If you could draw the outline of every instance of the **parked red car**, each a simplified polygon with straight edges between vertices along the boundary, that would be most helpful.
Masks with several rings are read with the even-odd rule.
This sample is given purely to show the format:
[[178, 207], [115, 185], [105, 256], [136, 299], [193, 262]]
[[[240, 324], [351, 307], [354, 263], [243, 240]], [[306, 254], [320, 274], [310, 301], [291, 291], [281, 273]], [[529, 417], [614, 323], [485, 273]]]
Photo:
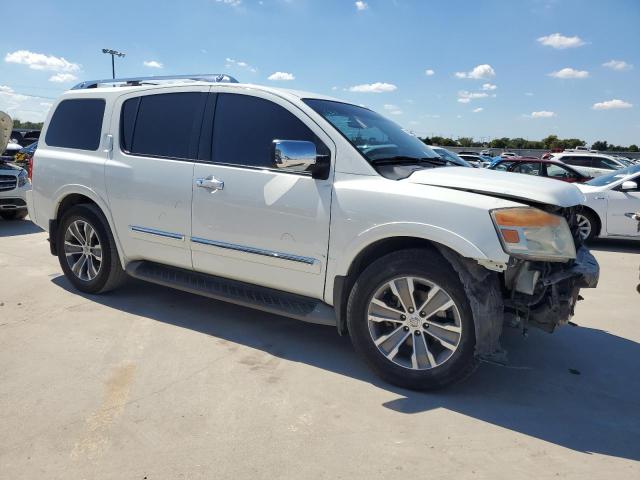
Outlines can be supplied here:
[[510, 172], [527, 174], [556, 179], [571, 183], [583, 183], [593, 178], [583, 174], [571, 167], [561, 162], [551, 160], [533, 159], [529, 157], [516, 157], [498, 160], [487, 168], [495, 170], [501, 170]]

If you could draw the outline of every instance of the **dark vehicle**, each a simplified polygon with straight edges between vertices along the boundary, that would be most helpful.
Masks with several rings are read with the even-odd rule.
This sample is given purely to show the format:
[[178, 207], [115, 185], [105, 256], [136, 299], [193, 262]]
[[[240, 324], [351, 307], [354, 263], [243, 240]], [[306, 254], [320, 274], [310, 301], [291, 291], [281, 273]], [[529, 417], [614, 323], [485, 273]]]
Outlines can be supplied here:
[[583, 174], [571, 167], [561, 162], [550, 160], [533, 159], [524, 157], [515, 158], [501, 159], [491, 164], [488, 168], [494, 170], [499, 170], [551, 178], [571, 183], [583, 183], [588, 181], [592, 178]]

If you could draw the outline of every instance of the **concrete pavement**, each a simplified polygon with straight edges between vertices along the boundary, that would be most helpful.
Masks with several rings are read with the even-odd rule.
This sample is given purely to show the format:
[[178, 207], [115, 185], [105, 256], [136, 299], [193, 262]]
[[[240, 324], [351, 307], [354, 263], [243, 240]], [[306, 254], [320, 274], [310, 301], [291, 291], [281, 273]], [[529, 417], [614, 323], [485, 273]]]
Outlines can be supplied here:
[[599, 242], [592, 248], [602, 267], [600, 287], [584, 291], [574, 319], [579, 327], [564, 327], [551, 336], [534, 330], [524, 339], [517, 330], [507, 330], [503, 342], [512, 363], [507, 367], [483, 364], [471, 380], [432, 395], [407, 391], [379, 382], [356, 357], [347, 338], [338, 337], [333, 328], [306, 324], [131, 280], [124, 288], [99, 297], [76, 293], [62, 275], [57, 260], [49, 254], [45, 234], [29, 222], [0, 222], [0, 479], [46, 479], [343, 478], [472, 478], [476, 479], [551, 478], [640, 478], [640, 296], [637, 292], [640, 243]]

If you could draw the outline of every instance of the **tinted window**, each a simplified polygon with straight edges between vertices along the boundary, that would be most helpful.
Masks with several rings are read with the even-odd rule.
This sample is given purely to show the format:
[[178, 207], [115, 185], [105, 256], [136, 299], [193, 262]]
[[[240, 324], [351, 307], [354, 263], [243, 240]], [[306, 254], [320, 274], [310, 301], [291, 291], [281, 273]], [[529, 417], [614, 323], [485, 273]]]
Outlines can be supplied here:
[[564, 156], [559, 159], [564, 163], [571, 165], [583, 167], [591, 167], [592, 165], [591, 158], [583, 156]]
[[547, 176], [552, 178], [561, 179], [577, 178], [577, 175], [567, 169], [557, 165], [553, 164], [547, 164], [546, 166]]
[[607, 169], [615, 170], [621, 168], [618, 164], [611, 160], [606, 158], [600, 157], [593, 157], [592, 159], [594, 168]]
[[513, 172], [531, 175], [535, 175], [537, 176], [541, 175], [541, 164], [537, 162], [524, 162], [516, 164], [511, 171]]
[[310, 129], [291, 113], [282, 107], [270, 101], [255, 97], [237, 94], [218, 94], [216, 107], [212, 149], [212, 158], [213, 162], [258, 167], [273, 167], [272, 153], [272, 142], [277, 139], [284, 140], [299, 140], [315, 142], [319, 153], [323, 153], [324, 148]]
[[207, 94], [200, 92], [187, 92], [150, 95], [133, 98], [124, 102], [121, 117], [121, 147], [131, 154], [184, 159], [194, 159], [197, 154], [197, 146], [204, 107]]
[[513, 163], [514, 162], [506, 161], [499, 161], [493, 168], [493, 169], [501, 171], [506, 171]]
[[46, 144], [50, 146], [94, 151], [99, 148], [105, 105], [104, 99], [71, 99], [62, 101], [55, 110], [46, 133]]

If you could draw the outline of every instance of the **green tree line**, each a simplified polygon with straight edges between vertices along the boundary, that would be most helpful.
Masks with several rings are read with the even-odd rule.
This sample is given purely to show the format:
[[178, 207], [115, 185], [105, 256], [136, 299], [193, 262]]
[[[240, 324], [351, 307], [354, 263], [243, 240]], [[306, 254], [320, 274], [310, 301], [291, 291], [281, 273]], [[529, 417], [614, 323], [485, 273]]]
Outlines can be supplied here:
[[[547, 149], [545, 150], [575, 148], [579, 146], [586, 146], [586, 141], [575, 138], [562, 139], [555, 135], [550, 135], [541, 140], [528, 140], [520, 137], [512, 138], [504, 137], [494, 139], [487, 143], [479, 142], [470, 137], [460, 137], [456, 139], [438, 136], [427, 137], [420, 139], [428, 145], [452, 146], [457, 147], [480, 147], [502, 149]], [[597, 141], [592, 144], [590, 148], [601, 151], [622, 151], [639, 152], [638, 145], [622, 146], [609, 144], [605, 141]]]

